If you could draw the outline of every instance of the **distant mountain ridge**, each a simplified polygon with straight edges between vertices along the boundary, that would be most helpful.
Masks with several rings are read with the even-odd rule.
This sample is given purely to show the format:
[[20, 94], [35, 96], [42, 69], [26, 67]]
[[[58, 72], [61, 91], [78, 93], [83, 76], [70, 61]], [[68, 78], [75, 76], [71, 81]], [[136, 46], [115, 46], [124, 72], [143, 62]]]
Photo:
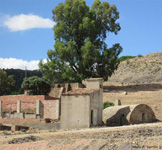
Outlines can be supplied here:
[[147, 55], [145, 55], [141, 57], [137, 57], [124, 61], [120, 63], [118, 68], [115, 72], [108, 80], [110, 82], [136, 83], [145, 83], [158, 82], [162, 82], [162, 52], [158, 52], [156, 53], [151, 53]]

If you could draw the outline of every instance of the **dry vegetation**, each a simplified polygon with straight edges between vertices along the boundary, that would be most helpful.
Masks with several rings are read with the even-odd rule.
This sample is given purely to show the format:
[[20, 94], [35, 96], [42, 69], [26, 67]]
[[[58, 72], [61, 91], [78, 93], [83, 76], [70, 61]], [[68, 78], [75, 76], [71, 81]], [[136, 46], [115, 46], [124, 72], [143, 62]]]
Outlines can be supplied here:
[[145, 55], [142, 57], [138, 57], [121, 62], [117, 70], [116, 69], [114, 76], [113, 74], [111, 78], [109, 78], [110, 83], [111, 82], [129, 83], [147, 83], [158, 82], [162, 82], [162, 52], [156, 52], [158, 53], [153, 53], [146, 55]]

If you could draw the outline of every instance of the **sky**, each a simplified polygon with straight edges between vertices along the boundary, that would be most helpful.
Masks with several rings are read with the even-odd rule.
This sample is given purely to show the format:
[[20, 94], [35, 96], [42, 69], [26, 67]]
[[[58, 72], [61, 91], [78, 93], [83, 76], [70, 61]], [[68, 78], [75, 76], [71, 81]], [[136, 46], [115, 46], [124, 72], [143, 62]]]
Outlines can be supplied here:
[[[47, 50], [53, 49], [54, 42], [54, 34], [52, 29], [55, 24], [52, 18], [52, 10], [60, 3], [64, 3], [66, 0], [0, 0], [0, 68], [4, 68], [25, 69], [25, 65], [29, 71], [30, 70], [38, 69], [38, 64], [41, 59], [45, 60], [47, 57]], [[113, 44], [118, 43], [123, 47], [123, 51], [120, 56], [130, 55], [134, 56], [141, 55], [145, 55], [151, 53], [158, 52], [162, 51], [162, 0], [107, 0], [111, 5], [115, 4], [120, 14], [120, 19], [116, 22], [119, 22], [121, 26], [121, 31], [116, 35], [109, 32], [106, 41], [109, 49]], [[94, 0], [86, 0], [87, 5], [91, 6]]]

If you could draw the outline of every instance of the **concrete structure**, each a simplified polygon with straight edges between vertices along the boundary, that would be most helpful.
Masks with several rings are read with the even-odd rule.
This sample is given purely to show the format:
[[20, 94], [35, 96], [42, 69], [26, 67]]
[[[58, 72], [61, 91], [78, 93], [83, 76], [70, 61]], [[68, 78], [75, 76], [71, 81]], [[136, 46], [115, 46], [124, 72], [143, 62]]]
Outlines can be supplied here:
[[40, 115], [40, 100], [37, 100], [36, 103], [36, 115]]
[[[102, 124], [102, 108], [103, 86], [103, 81], [100, 77], [95, 79], [89, 79], [85, 81], [86, 85], [79, 83], [74, 83], [58, 84], [52, 85], [51, 91], [48, 96], [42, 95], [28, 95], [28, 92], [26, 95], [10, 96], [0, 96], [0, 100], [2, 107], [0, 107], [1, 113], [2, 118], [0, 119], [0, 123], [23, 124], [30, 123], [28, 124], [43, 123], [48, 122], [56, 124], [57, 121], [56, 127], [67, 128], [88, 128], [92, 126], [97, 126]], [[60, 124], [58, 121], [61, 119]], [[3, 112], [1, 111], [3, 107]], [[2, 104], [3, 101], [3, 106]]]
[[102, 123], [102, 92], [103, 92], [102, 88], [103, 84], [102, 79], [99, 78], [99, 79], [94, 80], [90, 79], [85, 81], [89, 84], [86, 84], [86, 88], [82, 89], [77, 89], [64, 93], [61, 97], [61, 128], [88, 128], [92, 126], [95, 126], [103, 124]]
[[19, 99], [17, 102], [17, 113], [20, 113], [21, 111], [21, 101]]
[[80, 83], [68, 83], [62, 84], [64, 83], [60, 84], [54, 84], [52, 85], [51, 90], [49, 94], [49, 96], [57, 98], [61, 98], [62, 93], [63, 93], [74, 90], [80, 88], [85, 88], [85, 85]]
[[110, 126], [114, 126], [127, 125], [132, 124], [149, 123], [154, 122], [156, 118], [155, 117], [154, 113], [151, 108], [147, 105], [143, 104], [139, 104], [137, 105], [127, 105], [115, 106], [109, 107], [103, 110], [103, 121], [105, 125]]
[[117, 99], [115, 102], [115, 106], [120, 106], [121, 105], [121, 101]]

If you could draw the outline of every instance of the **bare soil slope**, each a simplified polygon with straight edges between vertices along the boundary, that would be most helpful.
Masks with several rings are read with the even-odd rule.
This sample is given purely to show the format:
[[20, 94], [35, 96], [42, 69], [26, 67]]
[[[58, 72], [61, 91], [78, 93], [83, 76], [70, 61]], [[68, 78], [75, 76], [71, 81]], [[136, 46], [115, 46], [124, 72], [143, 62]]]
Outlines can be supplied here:
[[108, 81], [112, 82], [129, 83], [145, 83], [158, 82], [162, 82], [162, 52], [158, 52], [156, 53], [150, 53], [152, 54], [145, 55], [142, 57], [138, 57], [121, 62], [118, 68]]

